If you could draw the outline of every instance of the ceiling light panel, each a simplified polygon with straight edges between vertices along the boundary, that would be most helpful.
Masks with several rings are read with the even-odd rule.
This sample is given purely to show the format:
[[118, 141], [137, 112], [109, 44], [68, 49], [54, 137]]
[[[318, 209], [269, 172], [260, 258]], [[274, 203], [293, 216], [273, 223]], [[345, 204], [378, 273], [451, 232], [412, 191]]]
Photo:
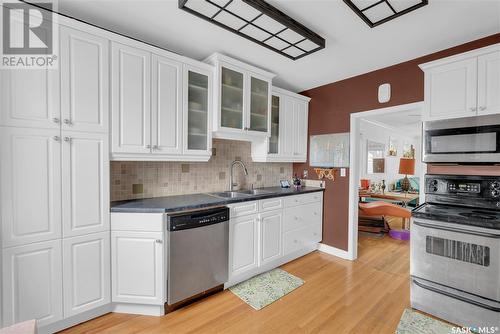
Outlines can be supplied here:
[[428, 4], [428, 0], [343, 0], [362, 20], [372, 28], [379, 25], [415, 10]]
[[243, 37], [293, 60], [301, 58], [325, 47], [325, 40], [320, 36], [274, 7], [262, 0], [179, 0], [179, 8]]

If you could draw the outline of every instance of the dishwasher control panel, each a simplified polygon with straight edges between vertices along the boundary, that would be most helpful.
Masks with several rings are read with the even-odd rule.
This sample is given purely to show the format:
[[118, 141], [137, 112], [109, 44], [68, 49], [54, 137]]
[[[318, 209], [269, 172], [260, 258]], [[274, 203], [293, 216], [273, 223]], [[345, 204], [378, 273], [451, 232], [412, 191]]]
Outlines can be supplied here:
[[225, 207], [218, 207], [214, 208], [185, 212], [170, 214], [167, 215], [167, 231], [175, 231], [196, 228], [221, 223], [229, 220], [229, 208]]

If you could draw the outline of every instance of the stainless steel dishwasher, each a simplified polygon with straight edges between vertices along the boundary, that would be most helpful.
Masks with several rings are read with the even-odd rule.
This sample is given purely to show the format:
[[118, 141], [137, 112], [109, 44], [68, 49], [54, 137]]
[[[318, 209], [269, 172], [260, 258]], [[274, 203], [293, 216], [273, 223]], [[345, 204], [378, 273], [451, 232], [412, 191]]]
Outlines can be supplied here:
[[177, 213], [167, 215], [167, 266], [168, 270], [167, 279], [167, 313], [189, 302], [202, 297], [208, 293], [221, 288], [228, 278], [229, 228], [229, 210], [226, 206], [207, 209]]

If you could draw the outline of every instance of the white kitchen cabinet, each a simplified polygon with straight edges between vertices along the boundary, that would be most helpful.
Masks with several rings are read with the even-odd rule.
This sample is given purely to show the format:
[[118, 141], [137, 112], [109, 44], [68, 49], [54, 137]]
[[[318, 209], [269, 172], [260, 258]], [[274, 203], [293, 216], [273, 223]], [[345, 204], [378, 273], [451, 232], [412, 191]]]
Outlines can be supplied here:
[[184, 83], [183, 115], [184, 123], [182, 128], [184, 135], [184, 145], [183, 152], [184, 156], [192, 156], [205, 157], [204, 161], [211, 157], [212, 141], [211, 125], [212, 111], [212, 93], [213, 73], [211, 69], [203, 68], [185, 64], [184, 67]]
[[270, 137], [263, 140], [256, 140], [252, 141], [252, 160], [258, 162], [305, 162], [307, 158], [308, 120], [308, 105], [310, 98], [275, 87], [273, 87], [271, 118], [271, 133]]
[[63, 129], [75, 131], [100, 132], [109, 133], [109, 40], [86, 32], [61, 25], [60, 29], [61, 53], [60, 59], [61, 75], [61, 107], [62, 113], [61, 117]]
[[478, 57], [478, 114], [493, 114], [500, 113], [500, 51], [489, 53]]
[[112, 122], [112, 153], [151, 153], [151, 53], [142, 49], [114, 42], [112, 42], [111, 78]]
[[467, 117], [486, 114], [496, 114], [500, 112], [500, 44], [494, 45], [441, 59], [428, 63], [420, 65], [425, 74], [425, 97], [424, 120], [434, 120]]
[[111, 237], [112, 269], [112, 301], [116, 302], [142, 304], [157, 305], [162, 305], [165, 301], [164, 294], [166, 283], [164, 276], [164, 250], [163, 243], [164, 241], [163, 232], [119, 231], [111, 231]]
[[98, 233], [64, 239], [63, 242], [63, 274], [64, 280], [63, 284], [64, 296], [64, 316], [69, 317], [104, 305], [110, 303], [110, 282], [111, 278], [110, 259], [110, 232], [101, 232]]
[[61, 249], [61, 239], [3, 249], [3, 292], [2, 296], [3, 314], [3, 325], [8, 326], [20, 322], [36, 318], [39, 326], [44, 326], [63, 319], [62, 272]]
[[182, 91], [182, 64], [165, 57], [153, 55], [152, 70], [152, 94], [151, 125], [152, 147], [152, 153], [156, 155], [168, 154], [182, 154], [182, 135], [183, 113], [181, 105]]
[[62, 142], [62, 189], [63, 237], [74, 236], [109, 230], [110, 222], [109, 206], [110, 201], [109, 186], [110, 181], [109, 150], [109, 140], [107, 134], [93, 133], [86, 133], [63, 131]]
[[273, 74], [224, 55], [216, 53], [204, 60], [215, 67], [214, 86], [214, 110], [213, 125], [214, 137], [223, 139], [244, 140], [264, 139], [270, 135], [271, 90]]
[[257, 214], [256, 214], [230, 219], [229, 227], [229, 279], [242, 274], [258, 267], [259, 263], [258, 253], [259, 255], [259, 231], [258, 233], [259, 217]]
[[283, 253], [282, 237], [283, 233], [283, 210], [275, 210], [260, 214], [260, 265], [264, 265], [282, 257]]
[[52, 239], [61, 238], [61, 139], [59, 130], [20, 128], [0, 128], [0, 154], [2, 158], [0, 162], [1, 204], [2, 246], [7, 247]]

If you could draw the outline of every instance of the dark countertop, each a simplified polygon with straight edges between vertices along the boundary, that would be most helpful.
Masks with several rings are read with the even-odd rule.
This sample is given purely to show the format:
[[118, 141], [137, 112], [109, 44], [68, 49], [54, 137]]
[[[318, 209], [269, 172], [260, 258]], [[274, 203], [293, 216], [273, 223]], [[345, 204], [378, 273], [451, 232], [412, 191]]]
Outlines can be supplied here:
[[207, 193], [169, 196], [152, 198], [119, 201], [111, 202], [111, 212], [150, 213], [160, 213], [173, 212], [196, 209], [223, 205], [240, 202], [251, 201], [269, 198], [287, 196], [315, 192], [324, 191], [324, 188], [308, 187], [302, 187], [299, 191], [293, 188], [267, 187], [259, 189], [268, 191], [269, 193], [254, 195], [248, 195], [244, 197], [232, 198], [222, 198], [216, 197]]

